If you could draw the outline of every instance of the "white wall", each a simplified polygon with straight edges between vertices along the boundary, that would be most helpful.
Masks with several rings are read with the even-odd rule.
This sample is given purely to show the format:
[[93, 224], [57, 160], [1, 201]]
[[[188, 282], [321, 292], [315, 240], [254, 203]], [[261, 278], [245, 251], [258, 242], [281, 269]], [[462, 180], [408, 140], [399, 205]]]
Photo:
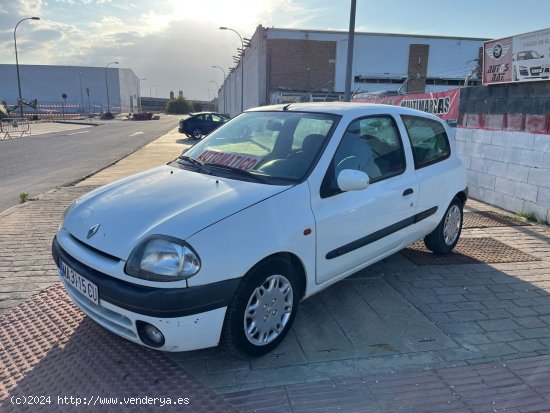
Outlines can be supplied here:
[[544, 221], [550, 221], [550, 136], [523, 132], [493, 131], [487, 130], [458, 128], [456, 134], [457, 150], [468, 171], [468, 184], [471, 197], [513, 212], [535, 213], [538, 219]]
[[[251, 39], [250, 46], [246, 48], [244, 58], [244, 110], [266, 104], [266, 52], [265, 31], [259, 26]], [[220, 102], [220, 111], [235, 116], [241, 112], [241, 87], [242, 65], [240, 64], [228, 77], [222, 86], [219, 94]], [[223, 99], [225, 93], [226, 99], [225, 103], [228, 109], [225, 109]]]
[[[107, 102], [105, 76], [105, 67], [64, 66], [36, 65], [19, 65], [23, 99], [29, 101], [36, 98], [40, 104], [61, 104], [63, 92], [68, 95], [66, 105], [81, 105], [83, 99], [85, 112], [88, 110], [88, 98], [86, 92], [87, 87], [90, 91], [90, 103], [92, 111], [99, 112], [102, 107], [106, 109]], [[137, 93], [137, 78], [131, 69], [121, 69], [110, 66], [107, 71], [107, 76], [109, 87], [109, 98], [111, 106], [119, 108], [122, 106], [125, 112], [129, 107], [129, 95]], [[15, 104], [18, 98], [16, 66], [12, 64], [0, 65], [0, 100], [5, 100], [9, 104]], [[82, 85], [80, 89], [80, 78]]]
[[[118, 98], [120, 102], [119, 106], [122, 113], [137, 111], [138, 107], [138, 84], [139, 80], [132, 70], [128, 69], [119, 69], [118, 74], [119, 88], [116, 88], [115, 93], [118, 93]], [[111, 85], [109, 88], [111, 94]]]

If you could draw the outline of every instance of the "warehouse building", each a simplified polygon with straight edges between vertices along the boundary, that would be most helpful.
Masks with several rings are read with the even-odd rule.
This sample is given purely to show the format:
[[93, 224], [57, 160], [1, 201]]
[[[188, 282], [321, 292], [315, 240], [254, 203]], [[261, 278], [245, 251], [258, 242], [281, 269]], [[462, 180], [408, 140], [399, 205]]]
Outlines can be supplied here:
[[[339, 99], [344, 91], [348, 41], [348, 31], [331, 31], [266, 28], [258, 26], [235, 67], [231, 69], [219, 92], [220, 111], [234, 115], [241, 111], [241, 75], [244, 79], [244, 109], [261, 105], [299, 101], [318, 101]], [[405, 93], [446, 90], [464, 84], [466, 78], [475, 73], [483, 41], [488, 39], [373, 33], [355, 33], [352, 90], [360, 92], [377, 93], [389, 91]], [[471, 85], [479, 84], [473, 75]]]
[[[49, 65], [19, 65], [22, 99], [29, 102], [37, 98], [38, 104], [37, 111], [25, 106], [25, 114], [59, 114], [62, 110], [66, 113], [78, 113], [82, 114], [107, 112], [107, 90], [109, 95], [109, 108], [114, 114], [137, 111], [140, 94], [138, 78], [131, 69], [112, 67], [61, 66]], [[0, 100], [4, 100], [9, 105], [15, 105], [18, 100], [18, 89], [16, 65], [12, 64], [0, 64]]]

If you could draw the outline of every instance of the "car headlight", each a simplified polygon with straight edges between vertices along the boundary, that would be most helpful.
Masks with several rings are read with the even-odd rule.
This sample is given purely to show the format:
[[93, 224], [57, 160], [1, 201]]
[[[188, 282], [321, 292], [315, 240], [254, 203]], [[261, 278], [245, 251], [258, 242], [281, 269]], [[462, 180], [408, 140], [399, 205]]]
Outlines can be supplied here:
[[133, 250], [127, 262], [125, 271], [128, 275], [153, 281], [174, 281], [186, 279], [196, 274], [200, 269], [201, 264], [198, 256], [194, 250], [185, 242], [176, 238], [160, 236], [156, 236], [146, 240]]

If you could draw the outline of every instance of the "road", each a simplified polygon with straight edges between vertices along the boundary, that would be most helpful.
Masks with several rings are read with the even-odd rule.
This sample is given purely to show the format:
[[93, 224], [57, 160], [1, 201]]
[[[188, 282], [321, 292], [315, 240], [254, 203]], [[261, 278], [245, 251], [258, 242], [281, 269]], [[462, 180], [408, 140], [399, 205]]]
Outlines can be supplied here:
[[0, 212], [19, 203], [19, 194], [25, 192], [35, 196], [54, 188], [77, 180], [103, 168], [157, 138], [177, 126], [179, 116], [162, 116], [158, 121], [111, 121], [99, 126], [38, 135], [10, 140], [0, 141]]

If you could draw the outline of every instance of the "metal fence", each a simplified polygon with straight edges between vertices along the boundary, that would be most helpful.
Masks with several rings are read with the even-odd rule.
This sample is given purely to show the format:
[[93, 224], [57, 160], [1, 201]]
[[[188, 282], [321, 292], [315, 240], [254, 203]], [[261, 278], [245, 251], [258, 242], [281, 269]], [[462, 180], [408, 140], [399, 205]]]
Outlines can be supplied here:
[[26, 135], [31, 137], [31, 132], [30, 123], [27, 119], [21, 118], [8, 118], [0, 121], [0, 140], [18, 138], [22, 137]]

